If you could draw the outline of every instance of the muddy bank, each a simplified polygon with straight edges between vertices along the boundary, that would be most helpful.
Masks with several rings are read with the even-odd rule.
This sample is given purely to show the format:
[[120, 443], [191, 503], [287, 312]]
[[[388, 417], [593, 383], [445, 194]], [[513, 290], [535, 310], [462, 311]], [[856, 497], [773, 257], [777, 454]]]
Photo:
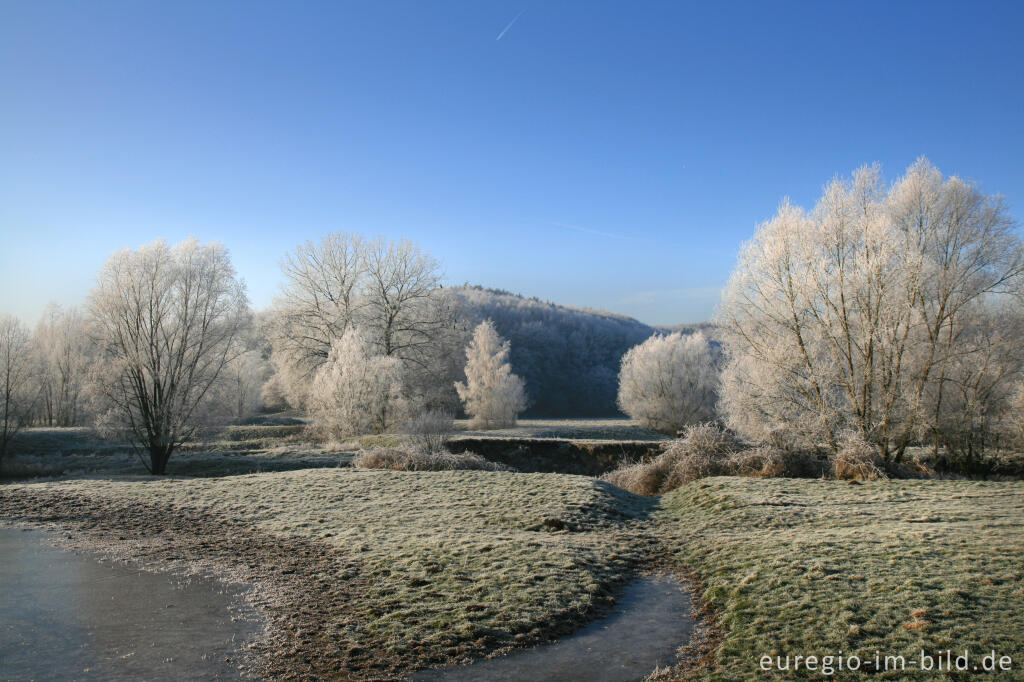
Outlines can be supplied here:
[[512, 466], [519, 471], [530, 473], [559, 473], [598, 476], [613, 470], [625, 461], [650, 458], [661, 452], [664, 443], [645, 441], [577, 441], [554, 439], [524, 438], [464, 438], [456, 437], [449, 443], [449, 449], [454, 452], [470, 451], [489, 460]]
[[124, 564], [101, 560], [98, 555], [61, 549], [50, 543], [53, 533], [0, 525], [0, 585], [0, 674], [6, 679], [105, 679], [195, 680], [240, 678], [242, 657], [263, 626], [241, 598], [247, 586], [224, 584], [215, 580], [195, 578], [179, 583], [167, 575], [142, 571]]

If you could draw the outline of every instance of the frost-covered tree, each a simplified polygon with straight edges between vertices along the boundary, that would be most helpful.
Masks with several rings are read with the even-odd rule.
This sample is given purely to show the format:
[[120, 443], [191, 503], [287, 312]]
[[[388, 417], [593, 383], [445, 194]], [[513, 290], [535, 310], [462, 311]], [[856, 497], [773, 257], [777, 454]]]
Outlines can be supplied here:
[[480, 321], [491, 319], [499, 335], [511, 342], [510, 362], [529, 388], [530, 403], [526, 414], [548, 417], [611, 417], [621, 415], [616, 403], [621, 358], [628, 350], [656, 333], [655, 329], [627, 316], [561, 305], [504, 291], [466, 285], [447, 290], [458, 303], [458, 311], [471, 331]]
[[32, 343], [38, 366], [38, 377], [39, 399], [37, 407], [37, 421], [47, 425], [74, 426], [82, 423], [84, 416], [84, 395], [88, 367], [93, 353], [85, 318], [76, 308], [65, 309], [56, 304], [50, 304], [34, 330]]
[[400, 361], [393, 357], [379, 355], [361, 330], [351, 326], [331, 347], [327, 360], [320, 366], [312, 383], [309, 400], [310, 411], [320, 427], [334, 437], [344, 437], [383, 432], [402, 419], [404, 415], [401, 392]]
[[7, 315], [0, 318], [0, 465], [8, 453], [9, 445], [18, 432], [27, 422], [31, 416], [35, 395], [32, 384], [32, 352], [29, 333], [21, 321], [14, 317]]
[[285, 256], [281, 266], [286, 282], [281, 294], [275, 301], [267, 326], [272, 346], [272, 363], [276, 369], [277, 392], [294, 407], [302, 407], [313, 376], [322, 363], [326, 361], [334, 343], [355, 323], [354, 316], [360, 304], [357, 300], [360, 287], [365, 280], [365, 245], [361, 236], [344, 233], [329, 233], [318, 243], [307, 241]]
[[218, 244], [203, 245], [193, 238], [171, 247], [161, 240], [134, 251], [126, 249], [113, 254], [101, 271], [90, 299], [90, 308], [100, 346], [101, 362], [95, 375], [104, 409], [100, 426], [128, 438], [149, 460], [142, 460], [152, 474], [164, 474], [172, 452], [212, 419], [223, 416], [224, 406], [218, 399], [218, 381], [224, 379], [224, 370], [241, 351], [239, 339], [249, 317], [244, 285], [237, 277], [225, 248]]
[[258, 412], [263, 406], [263, 387], [265, 382], [266, 364], [257, 350], [249, 350], [239, 354], [225, 368], [222, 380], [218, 382], [221, 398], [232, 419], [241, 420]]
[[317, 243], [305, 242], [284, 260], [283, 267], [287, 282], [282, 294], [275, 302], [269, 327], [272, 347], [271, 361], [276, 370], [271, 387], [273, 393], [286, 399], [293, 407], [303, 407], [312, 377], [327, 358], [333, 345], [350, 327], [358, 326], [377, 354], [399, 360], [407, 399], [435, 408], [452, 401], [451, 384], [457, 371], [448, 360], [464, 341], [450, 301], [440, 286], [439, 264], [412, 241], [366, 240], [356, 234], [330, 233]]
[[968, 402], [979, 415], [998, 409], [993, 403], [983, 408], [976, 402], [1000, 400], [1021, 369], [1003, 341], [998, 320], [1019, 316], [1019, 296], [1024, 265], [1024, 247], [1000, 198], [982, 194], [975, 186], [956, 177], [946, 178], [923, 158], [909, 168], [905, 176], [887, 189], [877, 167], [859, 169], [849, 181], [833, 180], [810, 212], [784, 202], [775, 217], [759, 227], [752, 241], [742, 247], [738, 264], [725, 291], [718, 319], [724, 331], [728, 361], [723, 373], [722, 406], [731, 427], [754, 440], [783, 425], [810, 445], [826, 444], [836, 451], [841, 435], [847, 432], [875, 445], [883, 456], [900, 455], [911, 440], [949, 440], [948, 433], [963, 433], [957, 414]]
[[458, 382], [454, 385], [467, 413], [472, 417], [471, 424], [474, 428], [490, 429], [514, 426], [518, 415], [526, 406], [525, 385], [522, 379], [511, 372], [511, 366], [508, 361], [510, 345], [508, 341], [503, 341], [497, 333], [492, 322], [486, 319], [478, 325], [466, 350], [467, 362], [465, 369], [466, 383]]
[[687, 335], [676, 332], [665, 335], [656, 335], [629, 350], [623, 357], [619, 377], [618, 404], [621, 410], [646, 427], [674, 435], [688, 425], [713, 419], [714, 415], [718, 373], [710, 344], [706, 336], [700, 332]]

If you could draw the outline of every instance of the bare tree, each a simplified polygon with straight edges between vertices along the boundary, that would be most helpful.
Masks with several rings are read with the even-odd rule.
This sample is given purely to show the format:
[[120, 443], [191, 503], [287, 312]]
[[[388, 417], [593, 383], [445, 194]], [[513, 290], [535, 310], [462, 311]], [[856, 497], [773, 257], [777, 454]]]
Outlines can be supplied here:
[[449, 412], [437, 410], [426, 410], [413, 415], [402, 424], [402, 430], [406, 437], [406, 441], [414, 451], [432, 454], [446, 452], [447, 445], [454, 431], [453, 414]]
[[[922, 159], [887, 191], [877, 167], [859, 169], [850, 181], [833, 180], [812, 212], [785, 203], [741, 250], [740, 259], [725, 292], [718, 319], [724, 331], [728, 361], [723, 373], [721, 405], [731, 427], [754, 440], [783, 425], [812, 445], [823, 443], [837, 451], [841, 435], [847, 432], [875, 445], [883, 456], [900, 456], [908, 443], [926, 433], [939, 439], [954, 367], [962, 384], [967, 365], [960, 361], [978, 341], [976, 333], [996, 328], [972, 323], [970, 311], [1004, 307], [1024, 274], [1024, 250], [1001, 201], [956, 178], [947, 179]], [[1011, 381], [1016, 370], [1004, 367], [997, 382]], [[989, 372], [984, 363], [971, 370]]]
[[365, 304], [360, 311], [361, 322], [385, 356], [421, 361], [423, 355], [429, 348], [439, 328], [451, 323], [439, 314], [436, 294], [440, 286], [439, 264], [417, 245], [409, 240], [394, 242], [379, 238], [367, 245], [365, 261], [367, 275], [361, 297]]
[[226, 408], [230, 408], [230, 417], [235, 420], [241, 420], [254, 414], [260, 410], [263, 404], [262, 391], [265, 382], [266, 364], [257, 350], [249, 350], [239, 354], [225, 367], [222, 380], [218, 382], [223, 398], [220, 398]]
[[33, 334], [33, 346], [39, 365], [39, 419], [47, 425], [72, 426], [80, 424], [83, 418], [83, 398], [88, 364], [92, 355], [92, 351], [85, 319], [76, 308], [65, 309], [56, 304], [52, 304], [47, 307]]
[[675, 435], [688, 425], [713, 419], [718, 375], [709, 341], [701, 331], [687, 335], [676, 332], [668, 335], [656, 335], [629, 350], [623, 357], [619, 377], [618, 406], [627, 414], [647, 427]]
[[329, 233], [318, 243], [306, 241], [285, 257], [281, 266], [286, 279], [283, 291], [274, 304], [274, 310], [269, 327], [273, 351], [272, 362], [282, 375], [277, 380], [287, 382], [279, 390], [295, 407], [301, 406], [312, 377], [321, 364], [327, 360], [333, 342], [341, 338], [355, 322], [355, 315], [360, 306], [360, 291], [366, 272], [365, 244], [361, 236], [345, 233]]
[[512, 372], [508, 361], [510, 346], [509, 341], [502, 341], [490, 320], [485, 320], [476, 327], [471, 341], [466, 350], [467, 362], [465, 370], [466, 383], [456, 382], [455, 387], [467, 413], [472, 417], [471, 425], [476, 428], [501, 428], [515, 425], [518, 413], [525, 409], [526, 402], [524, 381]]
[[384, 432], [403, 417], [399, 361], [395, 358], [378, 355], [362, 332], [356, 327], [350, 327], [341, 338], [333, 343], [327, 361], [318, 369], [309, 398], [311, 411], [320, 426], [333, 436], [342, 437]]
[[152, 474], [164, 474], [170, 454], [224, 407], [215, 403], [216, 387], [226, 367], [240, 351], [238, 339], [249, 319], [244, 285], [236, 276], [226, 249], [220, 244], [203, 245], [192, 238], [173, 247], [160, 240], [134, 251], [127, 249], [114, 254], [101, 271], [89, 302], [104, 363], [98, 377], [106, 408], [101, 425], [124, 435], [150, 458], [145, 464]]
[[11, 316], [2, 316], [0, 320], [0, 392], [0, 451], [0, 465], [7, 455], [11, 442], [31, 416], [35, 394], [32, 388], [32, 357], [29, 332], [19, 320]]
[[455, 320], [453, 306], [441, 287], [438, 263], [411, 241], [394, 242], [379, 238], [368, 242], [355, 234], [331, 233], [315, 244], [308, 242], [297, 248], [282, 264], [287, 281], [283, 294], [275, 301], [271, 336], [273, 349], [271, 359], [276, 371], [270, 388], [274, 394], [284, 397], [293, 407], [303, 407], [313, 375], [328, 358], [332, 344], [353, 326], [358, 326], [379, 355], [400, 360], [406, 397], [432, 407], [442, 407], [445, 401], [437, 395], [440, 385], [450, 393], [454, 370], [448, 361], [452, 348], [460, 347], [464, 337]]

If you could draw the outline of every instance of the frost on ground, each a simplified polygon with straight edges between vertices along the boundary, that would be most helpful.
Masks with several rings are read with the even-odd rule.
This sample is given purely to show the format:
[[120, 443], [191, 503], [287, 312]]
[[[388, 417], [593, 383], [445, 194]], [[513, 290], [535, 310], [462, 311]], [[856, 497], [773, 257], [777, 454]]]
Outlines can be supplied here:
[[277, 630], [270, 653], [280, 674], [386, 676], [424, 665], [462, 659], [570, 631], [609, 603], [616, 589], [653, 551], [658, 542], [644, 527], [652, 503], [601, 482], [574, 476], [464, 471], [440, 472], [396, 472], [345, 468], [274, 473], [206, 479], [84, 479], [6, 485], [0, 501], [0, 517], [51, 522], [80, 529], [103, 541], [132, 543], [125, 553], [137, 559], [193, 558], [231, 565], [241, 576], [293, 596], [277, 601]]
[[[758, 668], [761, 656], [856, 655], [866, 662], [860, 674], [841, 677], [875, 679], [871, 665], [876, 651], [920, 661], [920, 652], [971, 650], [975, 663], [991, 651], [1012, 657], [1017, 680], [1024, 648], [1024, 484], [1013, 482], [887, 480], [852, 484], [839, 480], [721, 478], [696, 480], [663, 496], [661, 512], [676, 526], [675, 558], [701, 575], [708, 589], [703, 593], [727, 631], [716, 653], [717, 666], [707, 677], [718, 680], [760, 679], [766, 674]], [[934, 675], [910, 669], [882, 674], [883, 679], [936, 679]]]

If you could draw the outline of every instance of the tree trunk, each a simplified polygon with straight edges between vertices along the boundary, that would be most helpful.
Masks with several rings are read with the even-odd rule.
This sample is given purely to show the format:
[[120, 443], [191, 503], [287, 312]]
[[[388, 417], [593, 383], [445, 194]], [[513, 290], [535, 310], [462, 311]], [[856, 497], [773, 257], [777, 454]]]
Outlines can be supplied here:
[[150, 469], [152, 475], [166, 475], [166, 466], [172, 450], [169, 446], [157, 445], [151, 445], [149, 449], [150, 453]]

